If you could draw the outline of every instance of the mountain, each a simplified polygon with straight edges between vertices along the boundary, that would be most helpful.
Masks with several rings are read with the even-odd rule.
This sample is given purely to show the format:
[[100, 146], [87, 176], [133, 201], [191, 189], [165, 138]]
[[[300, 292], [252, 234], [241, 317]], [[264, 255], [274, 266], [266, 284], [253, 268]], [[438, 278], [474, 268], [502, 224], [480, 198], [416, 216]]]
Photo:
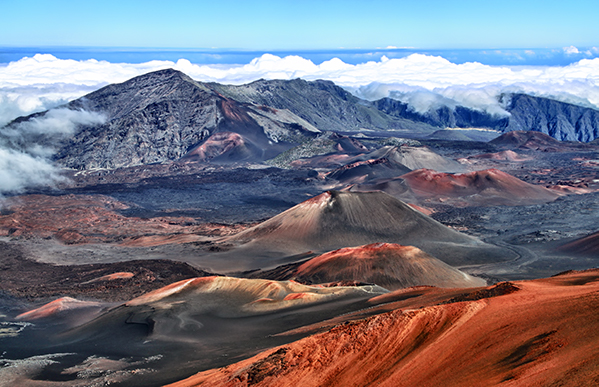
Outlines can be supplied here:
[[555, 100], [523, 94], [515, 94], [502, 97], [507, 99], [506, 109], [511, 115], [505, 131], [521, 130], [536, 131], [547, 134], [556, 139], [563, 141], [575, 141], [588, 142], [599, 137], [599, 111], [594, 109], [561, 102]]
[[418, 132], [431, 133], [435, 129], [426, 123], [415, 121], [408, 118], [390, 116], [371, 103], [357, 97], [330, 81], [321, 80], [307, 81], [298, 78], [293, 80], [260, 80], [244, 85], [236, 86], [211, 83], [209, 87], [228, 98], [244, 103], [269, 106], [278, 109], [287, 109], [321, 130], [341, 132], [354, 132], [363, 129], [387, 130], [406, 129]]
[[348, 159], [354, 155], [360, 153], [368, 152], [370, 150], [357, 139], [340, 135], [334, 132], [325, 132], [313, 140], [305, 142], [280, 154], [271, 160], [267, 160], [267, 164], [282, 168], [325, 168], [343, 165], [342, 161]]
[[379, 243], [355, 247], [350, 247], [332, 251], [310, 259], [297, 265], [296, 269], [281, 279], [290, 279], [304, 283], [318, 284], [323, 283], [350, 281], [376, 284], [384, 288], [392, 290], [414, 286], [424, 285], [450, 288], [485, 286], [487, 281], [473, 277], [456, 269], [415, 247], [388, 243]]
[[[205, 85], [195, 81], [179, 71], [169, 69], [154, 72], [139, 76], [120, 84], [112, 84], [71, 102], [63, 107], [72, 110], [83, 110], [99, 113], [105, 117], [105, 123], [97, 125], [79, 125], [74, 134], [66, 138], [57, 148], [54, 158], [61, 165], [74, 169], [113, 168], [177, 160], [186, 156], [196, 159], [208, 160], [221, 158], [226, 161], [259, 161], [268, 159], [306, 140], [317, 136], [321, 132], [305, 121], [288, 111], [234, 101], [219, 94]], [[16, 125], [33, 118], [44, 118], [44, 112], [28, 118], [21, 118], [10, 125]], [[198, 149], [207, 141], [206, 150]]]
[[540, 132], [532, 131], [512, 131], [504, 134], [489, 142], [499, 148], [508, 149], [527, 149], [547, 151], [555, 151], [561, 148], [562, 146], [559, 141], [548, 135]]
[[394, 117], [407, 119], [422, 122], [440, 128], [489, 128], [504, 132], [515, 131], [536, 131], [544, 133], [560, 141], [574, 141], [589, 142], [599, 137], [599, 110], [558, 101], [552, 99], [516, 93], [500, 95], [499, 101], [509, 115], [499, 116], [461, 106], [451, 107], [445, 106], [422, 113], [416, 112], [406, 103], [388, 98], [384, 98], [373, 103], [381, 111]]
[[451, 159], [441, 156], [425, 146], [411, 146], [404, 145], [400, 146], [385, 146], [362, 157], [365, 159], [372, 159], [385, 158], [401, 164], [412, 170], [424, 168], [437, 170], [443, 172], [458, 172], [464, 169], [462, 165]]
[[[365, 153], [343, 160], [343, 165], [333, 170], [327, 174], [327, 178], [335, 180], [343, 184], [358, 184], [364, 186], [358, 190], [364, 191], [366, 185], [378, 184], [384, 180], [387, 181], [409, 172], [414, 169], [426, 168], [449, 172], [455, 172], [464, 170], [462, 165], [450, 159], [440, 156], [427, 147], [414, 147], [413, 146], [384, 146], [371, 152]], [[337, 157], [337, 161], [342, 162]]]
[[[74, 169], [115, 168], [180, 160], [195, 160], [219, 163], [244, 162], [259, 162], [271, 159], [299, 145], [304, 145], [272, 164], [286, 167], [300, 154], [312, 148], [307, 145], [324, 131], [345, 133], [365, 130], [424, 137], [446, 127], [476, 127], [507, 131], [521, 130], [542, 132], [560, 140], [591, 141], [599, 136], [599, 111], [548, 99], [519, 94], [501, 96], [509, 116], [498, 117], [463, 107], [444, 107], [422, 114], [414, 112], [408, 105], [388, 98], [373, 102], [362, 100], [329, 81], [281, 80], [262, 80], [239, 86], [197, 82], [179, 71], [168, 69], [142, 75], [119, 84], [112, 84], [71, 102], [57, 109], [71, 112], [84, 111], [99, 115], [103, 120], [77, 122], [72, 132], [66, 131], [60, 139], [40, 133], [19, 132], [20, 125], [55, 118], [52, 113], [44, 112], [16, 119], [7, 128], [17, 130], [0, 141], [18, 144], [22, 147], [53, 154], [53, 158], [59, 165]], [[350, 153], [362, 148], [355, 140], [337, 139], [336, 144]], [[327, 148], [330, 144], [321, 144], [315, 148]]]
[[406, 166], [387, 157], [381, 157], [376, 159], [359, 160], [337, 168], [327, 174], [327, 178], [336, 180], [341, 183], [348, 184], [361, 183], [383, 178], [391, 178], [405, 173], [411, 171]]
[[325, 252], [344, 247], [383, 242], [415, 246], [451, 265], [470, 264], [509, 260], [514, 255], [505, 249], [484, 243], [477, 239], [451, 229], [423, 214], [397, 199], [382, 192], [347, 192], [329, 191], [301, 203], [282, 213], [268, 220], [225, 239], [227, 243], [236, 247], [227, 254], [255, 257], [261, 256], [266, 257], [261, 267], [273, 266], [273, 258], [287, 255], [300, 254], [308, 251]]
[[383, 98], [374, 102], [374, 104], [379, 110], [392, 116], [426, 123], [437, 128], [494, 128], [507, 126], [509, 119], [506, 117], [499, 117], [491, 115], [487, 113], [462, 106], [451, 107], [445, 106], [430, 110], [425, 113], [416, 112], [409, 104], [390, 98]]

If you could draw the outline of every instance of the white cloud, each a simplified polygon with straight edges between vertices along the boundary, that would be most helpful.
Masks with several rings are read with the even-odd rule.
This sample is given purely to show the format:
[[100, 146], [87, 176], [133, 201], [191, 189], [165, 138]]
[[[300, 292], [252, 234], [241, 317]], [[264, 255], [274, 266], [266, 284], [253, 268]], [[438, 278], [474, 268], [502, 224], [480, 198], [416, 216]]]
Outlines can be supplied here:
[[577, 47], [573, 46], [567, 46], [569, 47], [564, 47], [563, 50], [566, 55], [575, 55], [580, 54], [580, 52]]
[[2, 194], [21, 192], [26, 188], [38, 185], [51, 185], [65, 179], [60, 174], [60, 170], [54, 166], [46, 159], [42, 157], [30, 155], [16, 150], [0, 148], [0, 198], [2, 198]]
[[50, 185], [65, 179], [61, 176], [60, 168], [56, 167], [50, 160], [59, 142], [75, 132], [77, 125], [95, 125], [105, 123], [105, 118], [100, 114], [91, 112], [62, 109], [55, 109], [50, 111], [42, 117], [19, 123], [0, 129], [0, 195], [8, 193], [18, 193], [29, 187], [40, 185]]
[[[31, 58], [24, 58], [0, 68], [0, 125], [18, 116], [53, 107], [110, 83], [122, 82], [135, 76], [152, 71], [167, 68], [174, 68], [184, 72], [196, 80], [234, 84], [243, 84], [259, 79], [291, 79], [300, 77], [308, 80], [323, 79], [331, 80], [365, 98], [373, 99], [389, 96], [406, 101], [419, 111], [440, 104], [457, 105], [461, 104], [477, 109], [501, 114], [502, 110], [495, 99], [498, 94], [508, 91], [519, 91], [599, 108], [599, 58], [585, 59], [568, 66], [523, 67], [513, 66], [490, 66], [475, 62], [456, 64], [440, 57], [416, 54], [400, 59], [384, 58], [355, 65], [345, 63], [337, 58], [318, 64], [299, 56], [278, 57], [267, 53], [245, 65], [197, 65], [183, 58], [176, 62], [166, 61], [154, 61], [138, 64], [120, 63], [92, 60], [79, 61], [58, 59], [50, 55], [37, 55]], [[565, 48], [564, 52], [574, 52], [579, 50], [574, 46]]]

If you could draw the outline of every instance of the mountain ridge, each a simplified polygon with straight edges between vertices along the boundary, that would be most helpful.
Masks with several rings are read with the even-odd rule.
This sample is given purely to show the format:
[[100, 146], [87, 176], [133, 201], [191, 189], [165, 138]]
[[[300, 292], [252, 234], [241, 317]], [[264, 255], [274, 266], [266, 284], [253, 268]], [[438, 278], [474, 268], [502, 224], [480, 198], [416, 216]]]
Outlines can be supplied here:
[[[501, 98], [510, 117], [498, 117], [461, 106], [440, 108], [424, 114], [414, 112], [407, 104], [387, 98], [372, 102], [361, 99], [330, 81], [282, 80], [260, 80], [241, 86], [197, 82], [180, 71], [168, 69], [142, 75], [121, 83], [106, 86], [58, 108], [91, 111], [105, 116], [105, 123], [77, 124], [74, 133], [67, 133], [62, 140], [32, 138], [28, 140], [52, 151], [54, 160], [61, 166], [74, 169], [111, 168], [176, 161], [201, 146], [218, 132], [237, 133], [241, 138], [204, 155], [201, 161], [236, 162], [263, 162], [316, 137], [322, 132], [353, 133], [367, 131], [426, 138], [440, 128], [453, 127], [483, 127], [505, 132], [523, 129], [545, 133], [559, 140], [578, 141], [591, 141], [599, 137], [599, 111], [544, 98], [519, 94], [505, 95]], [[43, 119], [47, 111], [14, 120], [7, 127], [18, 129], [18, 125], [33, 119]]]

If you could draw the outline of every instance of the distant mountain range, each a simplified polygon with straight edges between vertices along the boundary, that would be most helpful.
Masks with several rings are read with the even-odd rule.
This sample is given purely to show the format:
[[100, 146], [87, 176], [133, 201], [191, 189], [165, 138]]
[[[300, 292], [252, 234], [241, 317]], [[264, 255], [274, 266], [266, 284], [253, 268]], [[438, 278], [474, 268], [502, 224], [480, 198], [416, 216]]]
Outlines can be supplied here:
[[[46, 144], [38, 138], [39, 145], [54, 148], [54, 160], [63, 166], [76, 169], [113, 168], [185, 159], [217, 162], [264, 161], [317, 137], [326, 131], [348, 133], [362, 132], [372, 136], [383, 131], [398, 136], [424, 138], [443, 128], [486, 128], [504, 132], [519, 130], [531, 130], [545, 133], [559, 140], [589, 142], [599, 137], [599, 111], [584, 107], [522, 94], [505, 95], [501, 97], [509, 116], [500, 117], [464, 107], [443, 107], [420, 115], [403, 102], [387, 98], [372, 102], [360, 99], [330, 81], [278, 80], [262, 80], [239, 86], [197, 82], [179, 71], [168, 69], [145, 74], [120, 84], [112, 84], [62, 106], [72, 110], [85, 110], [103, 114], [107, 120], [101, 124], [79, 125], [73, 134], [60, 141]], [[17, 119], [7, 126], [14, 127], [33, 118], [44, 118], [44, 112]]]
[[485, 128], [494, 129], [502, 132], [515, 131], [537, 131], [547, 134], [560, 141], [574, 141], [589, 142], [599, 137], [599, 111], [589, 108], [557, 101], [551, 99], [521, 94], [500, 95], [500, 99], [510, 116], [498, 116], [457, 105], [455, 109], [446, 106], [421, 114], [416, 112], [406, 103], [388, 98], [384, 98], [374, 102], [376, 107], [389, 115], [426, 123], [441, 128]]

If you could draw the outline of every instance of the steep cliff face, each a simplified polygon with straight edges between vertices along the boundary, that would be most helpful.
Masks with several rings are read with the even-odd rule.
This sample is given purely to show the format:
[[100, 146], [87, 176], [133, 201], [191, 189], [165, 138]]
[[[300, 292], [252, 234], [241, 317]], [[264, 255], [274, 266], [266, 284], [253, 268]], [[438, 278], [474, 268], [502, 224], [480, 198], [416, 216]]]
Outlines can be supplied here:
[[599, 111], [592, 109], [549, 99], [520, 94], [511, 95], [507, 108], [511, 115], [505, 131], [522, 130], [530, 130], [542, 132], [562, 141], [576, 141], [589, 142], [599, 137]]
[[460, 106], [452, 108], [446, 106], [431, 110], [423, 114], [414, 111], [408, 104], [388, 98], [382, 99], [374, 102], [375, 106], [383, 112], [392, 116], [423, 122], [430, 125], [442, 128], [487, 128], [499, 130], [504, 132], [513, 131], [538, 131], [549, 135], [556, 139], [563, 141], [574, 141], [589, 142], [599, 137], [599, 111], [589, 108], [549, 99], [522, 94], [500, 95], [500, 99], [510, 116], [498, 116]]
[[181, 73], [173, 70], [164, 70], [135, 78], [121, 84], [110, 85], [68, 104], [67, 108], [89, 110], [105, 114], [107, 118], [105, 125], [81, 128], [57, 153], [55, 158], [59, 163], [71, 168], [86, 169], [97, 167], [115, 167], [162, 162], [182, 157], [195, 145], [199, 143], [216, 130], [223, 116], [218, 105], [220, 97]]

